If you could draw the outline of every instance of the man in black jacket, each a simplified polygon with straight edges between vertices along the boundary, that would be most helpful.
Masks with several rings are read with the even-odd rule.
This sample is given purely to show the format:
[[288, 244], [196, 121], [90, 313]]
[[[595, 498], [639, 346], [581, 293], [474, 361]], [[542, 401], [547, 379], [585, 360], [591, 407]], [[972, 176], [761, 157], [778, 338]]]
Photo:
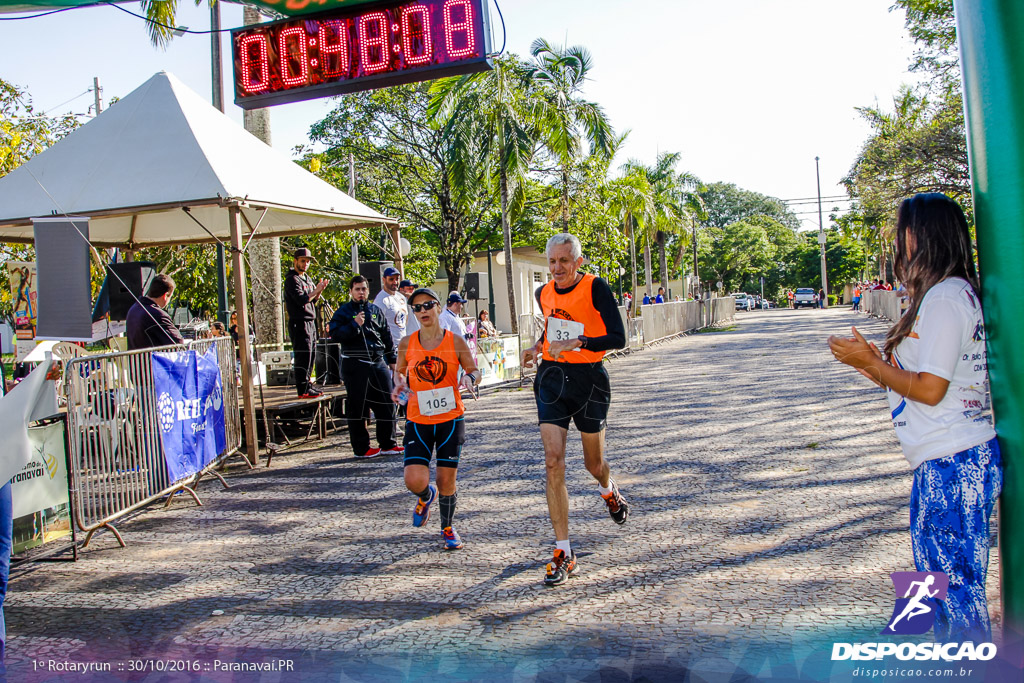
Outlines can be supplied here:
[[313, 258], [312, 253], [308, 248], [300, 248], [294, 252], [294, 265], [285, 278], [284, 295], [288, 317], [288, 331], [293, 347], [293, 368], [297, 393], [300, 398], [313, 398], [322, 394], [310, 385], [310, 372], [314, 357], [314, 348], [316, 336], [314, 304], [330, 281], [322, 279], [316, 286], [306, 273]]
[[164, 310], [173, 295], [175, 284], [172, 278], [165, 274], [160, 274], [153, 279], [145, 297], [135, 303], [129, 310], [126, 317], [127, 350], [145, 349], [184, 343], [183, 338], [170, 317]]
[[[391, 399], [392, 375], [396, 362], [395, 347], [384, 313], [375, 305], [368, 301], [369, 288], [365, 277], [356, 274], [350, 281], [350, 301], [342, 305], [334, 314], [329, 324], [331, 342], [340, 343], [342, 356], [341, 372], [346, 391], [346, 416], [352, 448], [357, 457], [373, 457], [379, 455], [401, 454], [405, 449], [396, 442], [395, 406]], [[379, 448], [371, 448], [365, 418], [367, 406], [372, 409], [376, 418], [376, 432]]]

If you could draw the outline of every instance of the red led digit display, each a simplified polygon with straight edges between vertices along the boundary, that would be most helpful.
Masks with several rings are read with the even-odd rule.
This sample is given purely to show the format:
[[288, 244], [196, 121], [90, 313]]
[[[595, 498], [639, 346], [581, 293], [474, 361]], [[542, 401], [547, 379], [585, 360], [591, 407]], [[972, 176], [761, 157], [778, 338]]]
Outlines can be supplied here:
[[490, 68], [487, 52], [489, 41], [485, 0], [426, 0], [399, 2], [389, 1], [236, 29], [232, 34], [235, 81], [235, 103], [244, 108], [253, 108], [484, 70]]

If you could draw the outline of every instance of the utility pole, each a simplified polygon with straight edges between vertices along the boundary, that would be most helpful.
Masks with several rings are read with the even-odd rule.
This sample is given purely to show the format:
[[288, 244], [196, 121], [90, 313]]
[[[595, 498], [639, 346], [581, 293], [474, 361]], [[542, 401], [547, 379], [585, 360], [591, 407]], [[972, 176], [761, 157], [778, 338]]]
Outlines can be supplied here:
[[[211, 66], [212, 100], [213, 106], [224, 113], [221, 37], [219, 32], [221, 28], [220, 2], [210, 2], [211, 46]], [[216, 250], [217, 293], [218, 318], [225, 326], [229, 322], [228, 315], [226, 261], [225, 250], [223, 244], [217, 243]]]
[[98, 77], [94, 77], [94, 85], [93, 89], [94, 95], [94, 99], [95, 115], [98, 116], [102, 111], [102, 89], [100, 85]]
[[818, 196], [819, 224], [819, 238], [821, 269], [821, 277], [822, 289], [825, 298], [821, 305], [826, 308], [828, 307], [828, 288], [826, 268], [826, 254], [825, 249], [826, 239], [823, 224], [822, 202], [821, 198], [820, 177], [819, 157], [815, 156]]
[[695, 281], [695, 287], [694, 298], [698, 298], [700, 281], [698, 271], [697, 248], [697, 234], [695, 220], [691, 215], [692, 233], [693, 265], [693, 270]]

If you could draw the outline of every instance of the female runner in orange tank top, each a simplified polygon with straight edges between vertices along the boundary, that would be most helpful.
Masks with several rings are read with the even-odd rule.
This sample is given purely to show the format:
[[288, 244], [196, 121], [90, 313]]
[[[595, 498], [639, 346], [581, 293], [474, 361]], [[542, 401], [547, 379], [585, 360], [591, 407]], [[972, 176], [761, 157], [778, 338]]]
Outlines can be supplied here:
[[[464, 544], [452, 525], [457, 496], [456, 487], [457, 468], [465, 435], [461, 389], [465, 389], [472, 394], [480, 378], [474, 357], [465, 339], [440, 327], [439, 318], [442, 307], [436, 292], [423, 287], [412, 294], [409, 302], [421, 330], [403, 338], [398, 346], [395, 385], [392, 397], [397, 403], [407, 402], [407, 422], [404, 439], [404, 475], [406, 487], [418, 497], [412, 524], [420, 528], [428, 522], [432, 503], [437, 499], [441, 520], [443, 546], [449, 550], [461, 549]], [[430, 483], [430, 461], [435, 452], [437, 457], [436, 486]], [[459, 368], [465, 372], [459, 380]]]

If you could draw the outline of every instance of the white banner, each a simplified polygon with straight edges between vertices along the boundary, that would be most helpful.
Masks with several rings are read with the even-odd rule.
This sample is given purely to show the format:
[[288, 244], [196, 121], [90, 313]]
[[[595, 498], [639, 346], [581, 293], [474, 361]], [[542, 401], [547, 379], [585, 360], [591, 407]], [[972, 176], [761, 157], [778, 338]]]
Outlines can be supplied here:
[[12, 486], [13, 514], [14, 518], [30, 515], [62, 505], [69, 505], [69, 500], [63, 424], [58, 422], [47, 426], [28, 428], [29, 440], [32, 446], [32, 457], [22, 470], [11, 478]]

